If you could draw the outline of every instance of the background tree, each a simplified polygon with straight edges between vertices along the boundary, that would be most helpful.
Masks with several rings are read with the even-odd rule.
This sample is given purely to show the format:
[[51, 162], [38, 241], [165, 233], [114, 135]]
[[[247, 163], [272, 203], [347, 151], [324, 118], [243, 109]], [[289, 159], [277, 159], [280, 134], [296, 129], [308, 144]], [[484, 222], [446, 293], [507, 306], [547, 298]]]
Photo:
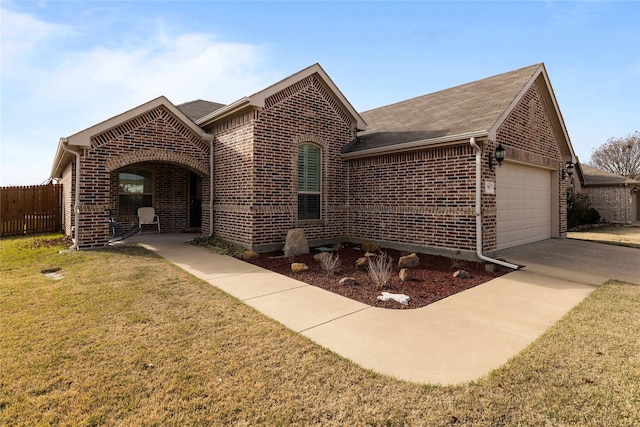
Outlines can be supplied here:
[[591, 157], [590, 164], [598, 168], [620, 175], [632, 178], [640, 174], [640, 132], [637, 131], [622, 138], [611, 138], [605, 143], [593, 151]]

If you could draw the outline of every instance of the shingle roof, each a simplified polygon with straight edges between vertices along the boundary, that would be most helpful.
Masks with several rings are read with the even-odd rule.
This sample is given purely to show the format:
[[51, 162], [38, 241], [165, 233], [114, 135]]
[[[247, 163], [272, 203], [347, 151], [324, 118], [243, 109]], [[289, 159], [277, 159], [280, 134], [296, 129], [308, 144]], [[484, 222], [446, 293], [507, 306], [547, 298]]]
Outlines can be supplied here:
[[358, 134], [358, 140], [345, 149], [345, 152], [354, 152], [404, 143], [488, 130], [496, 123], [517, 97], [527, 83], [543, 65], [537, 64], [445, 90], [421, 96], [365, 112], [361, 114], [368, 126], [367, 130]]
[[593, 185], [591, 186], [600, 185], [622, 185], [626, 184], [629, 185], [638, 184], [639, 182], [629, 178], [602, 170], [589, 165], [583, 164], [581, 162], [580, 166], [582, 170], [584, 181], [586, 186]]
[[224, 104], [202, 100], [196, 100], [188, 102], [175, 106], [179, 109], [188, 117], [192, 120], [195, 121], [225, 106]]

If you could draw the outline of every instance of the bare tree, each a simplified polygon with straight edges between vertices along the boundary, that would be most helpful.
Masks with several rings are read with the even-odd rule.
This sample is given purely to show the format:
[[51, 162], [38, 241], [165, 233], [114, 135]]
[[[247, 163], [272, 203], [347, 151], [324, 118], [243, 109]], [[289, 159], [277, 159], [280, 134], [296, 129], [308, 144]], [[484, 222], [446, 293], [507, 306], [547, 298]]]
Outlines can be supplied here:
[[622, 138], [611, 138], [605, 143], [593, 151], [591, 155], [590, 164], [601, 169], [630, 178], [633, 178], [640, 174], [640, 132], [637, 131]]

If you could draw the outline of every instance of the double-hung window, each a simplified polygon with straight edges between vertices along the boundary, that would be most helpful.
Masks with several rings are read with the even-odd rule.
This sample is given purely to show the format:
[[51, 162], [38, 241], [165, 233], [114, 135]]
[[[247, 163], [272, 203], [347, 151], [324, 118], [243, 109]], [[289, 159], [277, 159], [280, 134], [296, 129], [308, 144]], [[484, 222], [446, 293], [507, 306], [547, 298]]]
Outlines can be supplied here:
[[153, 207], [153, 173], [149, 170], [138, 168], [129, 168], [119, 171], [119, 183], [118, 190], [119, 194], [118, 215], [137, 215], [137, 209], [140, 207]]
[[309, 220], [320, 219], [321, 215], [321, 148], [312, 144], [301, 144], [298, 148], [298, 220]]

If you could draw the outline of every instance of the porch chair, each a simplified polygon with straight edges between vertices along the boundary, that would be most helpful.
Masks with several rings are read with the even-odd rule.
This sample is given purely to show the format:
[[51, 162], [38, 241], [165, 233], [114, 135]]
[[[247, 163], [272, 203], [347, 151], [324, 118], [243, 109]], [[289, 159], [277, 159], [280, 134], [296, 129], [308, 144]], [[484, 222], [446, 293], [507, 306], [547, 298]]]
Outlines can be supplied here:
[[143, 225], [157, 225], [158, 233], [160, 233], [160, 224], [158, 216], [157, 216], [153, 207], [141, 207], [137, 209], [138, 217], [138, 223], [141, 230]]

